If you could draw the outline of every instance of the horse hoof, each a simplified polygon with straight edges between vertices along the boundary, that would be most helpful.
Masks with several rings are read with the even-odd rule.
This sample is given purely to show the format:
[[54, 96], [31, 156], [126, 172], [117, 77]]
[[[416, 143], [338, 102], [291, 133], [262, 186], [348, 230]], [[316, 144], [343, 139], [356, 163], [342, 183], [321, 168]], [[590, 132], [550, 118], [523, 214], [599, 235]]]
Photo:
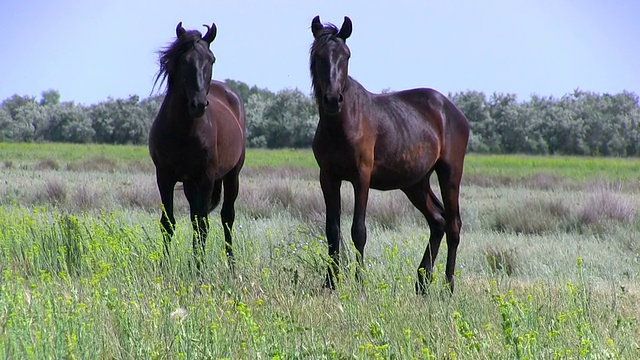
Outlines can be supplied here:
[[415, 285], [415, 289], [416, 295], [418, 295], [425, 296], [427, 293], [427, 286], [425, 282], [417, 281], [416, 281]]
[[322, 287], [323, 289], [334, 290], [335, 290], [335, 283], [333, 279], [329, 276], [327, 276], [324, 283]]

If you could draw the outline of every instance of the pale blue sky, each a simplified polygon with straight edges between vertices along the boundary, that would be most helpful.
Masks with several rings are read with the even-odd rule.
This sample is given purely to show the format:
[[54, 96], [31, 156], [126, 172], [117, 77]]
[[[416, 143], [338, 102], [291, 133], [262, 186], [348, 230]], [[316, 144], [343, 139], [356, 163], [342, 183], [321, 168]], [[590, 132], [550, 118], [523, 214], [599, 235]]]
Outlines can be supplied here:
[[157, 67], [157, 50], [174, 39], [176, 23], [182, 20], [185, 28], [203, 30], [202, 24], [216, 22], [219, 34], [211, 46], [218, 60], [214, 68], [214, 78], [222, 80], [228, 78], [276, 91], [286, 88], [297, 88], [309, 94], [308, 50], [312, 40], [309, 23], [316, 14], [325, 22], [341, 24], [345, 14], [353, 20], [353, 33], [348, 42], [352, 52], [349, 73], [371, 91], [417, 87], [432, 87], [445, 93], [469, 90], [516, 93], [522, 101], [532, 94], [561, 96], [577, 88], [603, 93], [617, 93], [626, 89], [640, 95], [640, 0], [488, 0], [357, 1], [337, 0], [308, 1], [304, 0], [260, 1], [232, 0], [219, 1], [113, 0], [97, 1], [3, 0], [0, 4], [0, 20], [3, 30], [0, 58], [0, 101], [14, 94], [39, 97], [43, 90], [58, 89], [63, 100], [89, 104], [105, 100], [109, 97], [124, 98], [134, 94], [149, 97]]

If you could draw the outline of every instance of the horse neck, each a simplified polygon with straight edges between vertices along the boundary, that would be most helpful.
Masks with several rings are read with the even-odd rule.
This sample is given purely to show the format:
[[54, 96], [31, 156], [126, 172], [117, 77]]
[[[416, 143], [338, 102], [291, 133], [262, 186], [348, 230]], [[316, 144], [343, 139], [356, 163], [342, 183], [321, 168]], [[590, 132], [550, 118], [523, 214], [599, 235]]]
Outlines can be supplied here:
[[[357, 126], [363, 116], [363, 111], [366, 111], [366, 107], [358, 106], [367, 99], [368, 93], [361, 84], [351, 77], [349, 76], [347, 81], [347, 85], [343, 93], [344, 99], [344, 103], [340, 113], [333, 115], [326, 114], [323, 110], [320, 110], [320, 122], [329, 129], [330, 127], [340, 126], [345, 132], [347, 128]], [[322, 105], [320, 101], [317, 102], [320, 109]]]
[[189, 114], [186, 97], [183, 92], [176, 90], [175, 86], [171, 86], [172, 84], [169, 85], [161, 108], [161, 112], [163, 112], [165, 119], [171, 124], [175, 125], [177, 130], [184, 130], [188, 131], [190, 122], [194, 121]]

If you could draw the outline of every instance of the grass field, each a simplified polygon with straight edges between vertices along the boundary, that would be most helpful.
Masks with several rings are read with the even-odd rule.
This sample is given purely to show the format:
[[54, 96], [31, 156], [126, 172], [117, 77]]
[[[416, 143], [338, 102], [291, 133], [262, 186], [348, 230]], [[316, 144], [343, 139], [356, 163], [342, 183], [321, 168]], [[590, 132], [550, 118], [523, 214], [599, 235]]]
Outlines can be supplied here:
[[[640, 228], [639, 159], [470, 155], [467, 159], [461, 201], [463, 225], [454, 296], [449, 296], [443, 283], [445, 243], [440, 250], [435, 282], [424, 297], [413, 294], [416, 269], [429, 237], [425, 222], [400, 193], [372, 191], [367, 220], [369, 236], [362, 284], [354, 281], [352, 266], [346, 266], [336, 292], [320, 290], [327, 262], [323, 228], [324, 209], [313, 156], [309, 150], [248, 150], [234, 229], [235, 272], [227, 268], [217, 210], [211, 215], [212, 229], [207, 246], [205, 267], [200, 275], [191, 268], [191, 237], [187, 205], [181, 192], [176, 190], [178, 230], [171, 246], [171, 259], [163, 257], [159, 223], [159, 199], [146, 147], [125, 146], [37, 144], [0, 144], [0, 328], [0, 358], [96, 358], [363, 359], [574, 359], [591, 358], [634, 359], [640, 354]], [[354, 260], [349, 234], [353, 193], [347, 184], [343, 188], [343, 228], [345, 257]]]
[[[630, 158], [581, 157], [559, 156], [543, 157], [515, 155], [483, 155], [469, 154], [465, 162], [465, 174], [471, 177], [480, 175], [498, 179], [510, 179], [514, 180], [531, 177], [542, 174], [548, 174], [568, 180], [582, 181], [589, 180], [622, 181], [637, 182], [640, 178], [640, 159]], [[150, 164], [147, 146], [116, 145], [52, 144], [26, 144], [0, 143], [0, 161], [32, 165], [47, 160], [53, 160], [62, 165], [90, 159], [106, 158], [123, 167], [129, 165]], [[310, 150], [302, 150], [286, 149], [277, 151], [256, 149], [249, 149], [246, 163], [246, 167], [292, 168], [317, 169], [317, 165]]]

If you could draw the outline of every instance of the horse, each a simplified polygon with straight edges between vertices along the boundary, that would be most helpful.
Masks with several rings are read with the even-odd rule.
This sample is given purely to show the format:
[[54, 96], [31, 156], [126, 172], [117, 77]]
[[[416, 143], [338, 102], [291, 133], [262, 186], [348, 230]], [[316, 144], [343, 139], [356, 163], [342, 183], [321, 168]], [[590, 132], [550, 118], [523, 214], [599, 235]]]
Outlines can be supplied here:
[[212, 80], [212, 68], [216, 59], [209, 46], [216, 37], [217, 29], [215, 23], [210, 27], [206, 25], [207, 31], [204, 36], [197, 30], [185, 30], [181, 22], [177, 24], [175, 41], [159, 52], [159, 69], [155, 81], [167, 82], [166, 93], [158, 113], [151, 126], [149, 137], [149, 152], [155, 166], [157, 185], [161, 197], [162, 211], [160, 222], [162, 228], [165, 254], [169, 256], [169, 246], [175, 226], [173, 195], [176, 182], [182, 182], [185, 196], [188, 201], [193, 232], [193, 251], [196, 264], [199, 271], [209, 228], [208, 214], [219, 204], [223, 188], [224, 197], [220, 214], [225, 238], [225, 248], [229, 263], [233, 266], [232, 231], [235, 217], [235, 203], [239, 190], [239, 176], [245, 157], [246, 118], [242, 98], [224, 82]]
[[[341, 186], [343, 181], [351, 182], [355, 198], [351, 233], [358, 263], [357, 279], [362, 266], [367, 235], [365, 218], [370, 188], [381, 190], [401, 190], [426, 219], [430, 230], [429, 242], [419, 266], [415, 288], [417, 293], [425, 294], [427, 282], [431, 282], [434, 263], [442, 239], [446, 233], [447, 248], [446, 279], [452, 294], [454, 289], [454, 272], [461, 225], [459, 209], [459, 192], [470, 129], [468, 120], [452, 101], [434, 89], [419, 88], [380, 94], [371, 93], [347, 73], [351, 51], [345, 42], [352, 33], [352, 20], [345, 16], [340, 30], [334, 24], [322, 24], [318, 15], [311, 21], [311, 29], [314, 39], [310, 49], [310, 71], [313, 91], [319, 114], [319, 120], [311, 148], [319, 167], [319, 180], [326, 208], [326, 237], [328, 245], [329, 265], [324, 287], [334, 289], [338, 271], [341, 236], [340, 222], [341, 210]], [[429, 184], [432, 172], [437, 174], [442, 200], [438, 199]]]

